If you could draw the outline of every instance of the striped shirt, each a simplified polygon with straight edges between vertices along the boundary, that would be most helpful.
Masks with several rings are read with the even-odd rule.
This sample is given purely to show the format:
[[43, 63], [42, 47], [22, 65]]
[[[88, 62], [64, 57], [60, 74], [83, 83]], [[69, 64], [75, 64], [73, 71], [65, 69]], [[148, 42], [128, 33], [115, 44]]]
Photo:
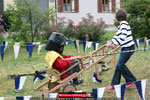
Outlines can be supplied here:
[[129, 22], [123, 21], [122, 21], [118, 27], [118, 30], [112, 40], [112, 43], [116, 45], [120, 45], [122, 47], [129, 47], [133, 45], [134, 43], [132, 35], [131, 29], [128, 23]]

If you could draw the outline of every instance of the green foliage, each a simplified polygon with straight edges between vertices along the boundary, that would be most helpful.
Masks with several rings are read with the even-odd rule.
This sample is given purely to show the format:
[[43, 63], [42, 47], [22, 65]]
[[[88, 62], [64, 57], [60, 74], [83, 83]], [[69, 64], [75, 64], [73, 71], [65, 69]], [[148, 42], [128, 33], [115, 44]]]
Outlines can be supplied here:
[[146, 37], [150, 38], [150, 30], [149, 32], [150, 24], [150, 0], [127, 0], [125, 4], [124, 2], [124, 7], [128, 14], [129, 14], [128, 21], [131, 26], [134, 38], [139, 38]]
[[48, 33], [48, 36], [54, 31], [63, 33], [66, 37], [72, 38], [76, 38], [82, 40], [84, 40], [86, 34], [87, 35], [88, 35], [90, 41], [100, 41], [102, 39], [102, 35], [103, 36], [105, 31], [104, 30], [104, 29], [106, 25], [104, 21], [102, 21], [101, 17], [99, 20], [98, 18], [96, 22], [95, 22], [93, 17], [92, 15], [88, 13], [87, 16], [87, 18], [85, 18], [85, 17], [81, 19], [83, 20], [76, 25], [75, 26], [73, 21], [69, 19], [70, 20], [66, 21], [65, 17], [57, 18], [57, 24], [50, 25], [50, 28], [47, 33]]
[[83, 17], [81, 22], [78, 22], [80, 23], [76, 26], [77, 30], [76, 28], [76, 34], [75, 34], [77, 38], [81, 39], [82, 40], [84, 39], [86, 34], [89, 36], [89, 40], [92, 41], [97, 41], [101, 40], [101, 38], [104, 34], [104, 32], [105, 34], [104, 29], [106, 25], [104, 21], [102, 21], [101, 17], [99, 20], [98, 18], [96, 22], [95, 23], [94, 18], [89, 12], [87, 15], [87, 18]]
[[36, 39], [41, 39], [40, 34], [45, 34], [46, 31], [49, 27], [49, 22], [54, 23], [54, 12], [53, 8], [46, 9], [44, 12], [41, 12], [39, 7], [38, 6], [39, 0], [36, 0], [36, 3], [35, 0], [27, 0], [23, 1], [19, 0], [14, 0], [14, 4], [13, 5], [9, 5], [9, 7], [6, 11], [5, 14], [7, 21], [11, 26], [9, 31], [11, 32], [9, 33], [16, 33], [11, 35], [9, 35], [13, 37], [14, 41], [18, 41], [31, 42], [38, 40]]

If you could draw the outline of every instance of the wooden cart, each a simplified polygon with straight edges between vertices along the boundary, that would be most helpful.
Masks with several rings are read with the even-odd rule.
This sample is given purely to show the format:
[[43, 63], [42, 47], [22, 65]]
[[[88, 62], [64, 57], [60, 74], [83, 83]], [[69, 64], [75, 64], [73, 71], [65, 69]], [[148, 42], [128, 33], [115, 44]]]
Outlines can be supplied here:
[[[78, 61], [79, 62], [73, 65], [69, 68], [63, 72], [59, 74], [54, 72], [53, 70], [49, 69], [48, 68], [46, 72], [49, 78], [49, 80], [48, 80], [37, 87], [34, 89], [37, 90], [46, 85], [50, 83], [51, 81], [51, 77], [54, 76], [59, 79], [57, 82], [59, 84], [54, 87], [50, 89], [46, 88], [44, 90], [44, 98], [46, 98], [47, 100], [49, 93], [55, 92], [54, 91], [61, 88], [62, 86], [63, 88], [63, 92], [67, 92], [74, 91], [76, 90], [75, 86], [71, 84], [69, 84], [69, 80], [70, 81], [83, 73], [91, 67], [93, 66], [95, 67], [95, 71], [98, 79], [100, 79], [99, 72], [98, 73], [98, 68], [97, 64], [101, 61], [105, 59], [105, 58], [109, 56], [110, 55], [106, 55], [93, 58], [93, 56], [91, 59], [91, 55], [87, 55], [89, 56], [83, 56], [83, 58]], [[62, 80], [60, 78], [61, 74], [62, 75], [77, 65], [78, 65], [79, 63], [82, 68], [82, 70], [78, 72], [76, 72], [66, 78]], [[95, 55], [96, 53], [97, 55], [99, 51], [100, 52], [105, 46], [104, 45], [90, 54]], [[92, 63], [89, 63], [86, 67], [84, 64], [85, 60], [87, 63], [87, 60], [91, 60], [92, 58]], [[111, 51], [109, 53], [117, 51], [120, 47], [119, 46], [117, 47]]]

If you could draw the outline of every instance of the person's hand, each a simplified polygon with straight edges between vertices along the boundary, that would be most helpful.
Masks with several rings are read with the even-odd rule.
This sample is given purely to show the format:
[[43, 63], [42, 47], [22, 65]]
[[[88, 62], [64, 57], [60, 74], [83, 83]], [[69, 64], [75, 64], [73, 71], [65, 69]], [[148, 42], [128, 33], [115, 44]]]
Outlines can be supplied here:
[[115, 45], [110, 42], [110, 43], [104, 45], [105, 47], [109, 47], [110, 49], [110, 47], [114, 49], [115, 47], [116, 49], [116, 45]]
[[116, 48], [116, 45], [112, 44], [112, 49]]
[[111, 43], [112, 42], [108, 43], [103, 46], [108, 47], [110, 47], [108, 48], [112, 47], [113, 44]]

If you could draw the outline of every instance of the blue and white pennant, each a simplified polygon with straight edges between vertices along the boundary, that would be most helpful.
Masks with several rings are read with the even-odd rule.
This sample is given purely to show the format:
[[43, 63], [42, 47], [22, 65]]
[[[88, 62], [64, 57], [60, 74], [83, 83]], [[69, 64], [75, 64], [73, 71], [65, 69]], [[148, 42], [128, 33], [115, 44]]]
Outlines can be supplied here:
[[33, 83], [34, 85], [36, 83], [38, 79], [42, 80], [48, 75], [46, 74], [37, 74], [34, 76]]
[[126, 85], [127, 84], [123, 84], [119, 85], [116, 85], [114, 86], [117, 98], [122, 99], [120, 100], [124, 100], [124, 96]]
[[26, 78], [26, 76], [21, 76], [23, 77], [17, 76], [19, 77], [15, 77], [15, 92], [17, 92], [17, 91], [22, 89], [24, 85]]
[[135, 82], [138, 92], [142, 100], [145, 100], [145, 93], [146, 83], [146, 79], [144, 80], [142, 80]]
[[103, 98], [104, 90], [105, 92], [105, 87], [101, 88], [92, 89], [92, 91], [94, 99], [101, 98]]
[[32, 99], [32, 96], [20, 96], [15, 98], [17, 99], [15, 100], [30, 100], [31, 97]]
[[100, 83], [103, 81], [101, 79], [100, 81], [97, 77], [96, 73], [94, 71], [93, 78], [93, 82]]

